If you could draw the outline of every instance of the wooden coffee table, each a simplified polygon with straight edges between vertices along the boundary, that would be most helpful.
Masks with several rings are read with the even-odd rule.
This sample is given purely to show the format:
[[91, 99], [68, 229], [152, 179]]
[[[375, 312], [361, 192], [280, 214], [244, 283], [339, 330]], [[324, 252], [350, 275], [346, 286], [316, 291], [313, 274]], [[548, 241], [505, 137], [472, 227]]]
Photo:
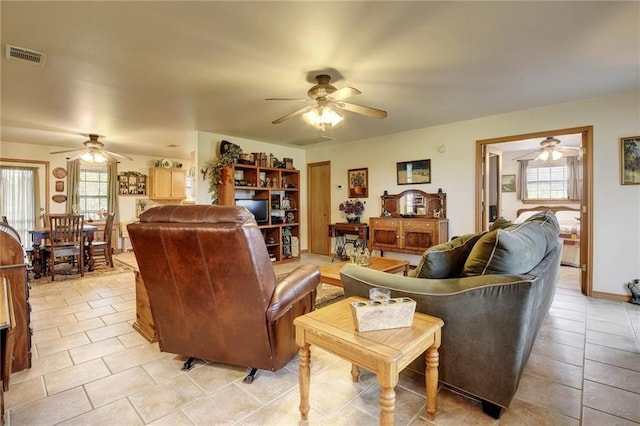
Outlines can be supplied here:
[[[409, 260], [396, 259], [385, 257], [370, 256], [370, 265], [365, 267], [384, 272], [393, 273], [403, 272], [406, 277], [409, 269]], [[334, 263], [320, 267], [321, 277], [321, 282], [341, 287], [343, 287], [340, 276], [340, 271], [349, 261]]]
[[310, 371], [310, 344], [320, 347], [352, 363], [351, 373], [353, 381], [357, 382], [359, 378], [359, 366], [376, 373], [380, 388], [380, 425], [394, 425], [395, 397], [395, 387], [398, 383], [400, 371], [426, 351], [426, 378], [427, 418], [432, 421], [435, 416], [439, 358], [438, 349], [441, 343], [441, 329], [444, 324], [441, 319], [420, 313], [415, 313], [412, 326], [393, 329], [370, 331], [361, 333], [356, 330], [350, 307], [351, 302], [366, 300], [358, 297], [351, 297], [294, 319], [296, 342], [299, 347], [299, 364], [300, 410], [302, 420], [307, 420], [309, 411]]

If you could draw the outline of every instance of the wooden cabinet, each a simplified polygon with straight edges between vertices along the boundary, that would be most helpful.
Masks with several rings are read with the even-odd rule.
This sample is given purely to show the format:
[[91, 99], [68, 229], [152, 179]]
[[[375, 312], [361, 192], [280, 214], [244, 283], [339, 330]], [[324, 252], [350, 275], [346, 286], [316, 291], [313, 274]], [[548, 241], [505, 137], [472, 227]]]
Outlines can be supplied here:
[[186, 198], [186, 175], [185, 170], [173, 168], [149, 168], [149, 199], [170, 200], [181, 200]]
[[235, 200], [264, 200], [267, 206], [267, 217], [259, 222], [259, 226], [262, 232], [268, 252], [273, 262], [280, 262], [299, 258], [300, 216], [300, 175], [299, 170], [292, 169], [274, 168], [242, 164], [233, 164], [227, 166], [223, 171], [222, 176], [223, 184], [218, 186], [218, 193], [219, 203], [225, 205], [241, 204]]
[[422, 254], [427, 248], [448, 241], [448, 219], [406, 218], [383, 217], [381, 218], [372, 218], [369, 220], [370, 236], [370, 250], [378, 249], [382, 252], [386, 250], [395, 252], [415, 254]]
[[0, 224], [0, 274], [0, 286], [5, 278], [6, 279], [11, 301], [13, 328], [8, 332], [13, 334], [13, 346], [12, 357], [3, 357], [1, 371], [5, 389], [9, 387], [9, 372], [17, 372], [31, 367], [32, 359], [32, 349], [30, 317], [31, 308], [29, 300], [29, 285], [25, 260], [25, 255], [18, 236], [12, 228]]
[[428, 193], [418, 190], [409, 190], [396, 194], [389, 194], [385, 193], [381, 196], [382, 208], [382, 218], [371, 218], [369, 222], [370, 232], [370, 250], [378, 249], [382, 252], [386, 250], [403, 253], [416, 254], [421, 254], [429, 247], [448, 241], [448, 221], [446, 217], [446, 194], [441, 191], [435, 194]]

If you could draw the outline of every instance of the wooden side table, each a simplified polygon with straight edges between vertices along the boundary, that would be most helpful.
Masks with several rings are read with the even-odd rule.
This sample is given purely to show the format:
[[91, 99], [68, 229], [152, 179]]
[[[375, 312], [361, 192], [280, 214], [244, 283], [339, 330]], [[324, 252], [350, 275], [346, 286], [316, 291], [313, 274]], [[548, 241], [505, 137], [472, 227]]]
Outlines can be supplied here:
[[380, 387], [380, 425], [394, 425], [395, 397], [395, 387], [398, 383], [400, 371], [426, 351], [426, 378], [427, 418], [431, 420], [435, 417], [439, 359], [438, 350], [441, 343], [441, 329], [444, 324], [441, 319], [416, 312], [411, 327], [372, 331], [360, 333], [356, 331], [350, 308], [350, 303], [366, 299], [351, 297], [297, 318], [294, 322], [296, 330], [296, 342], [300, 348], [299, 355], [300, 410], [302, 420], [307, 420], [309, 410], [310, 366], [310, 344], [320, 347], [352, 363], [352, 379], [356, 382], [359, 378], [359, 366], [376, 373]]
[[136, 287], [136, 320], [133, 324], [133, 328], [137, 331], [150, 342], [154, 344], [158, 339], [155, 329], [154, 321], [152, 316], [148, 297], [141, 274], [138, 270], [134, 270]]

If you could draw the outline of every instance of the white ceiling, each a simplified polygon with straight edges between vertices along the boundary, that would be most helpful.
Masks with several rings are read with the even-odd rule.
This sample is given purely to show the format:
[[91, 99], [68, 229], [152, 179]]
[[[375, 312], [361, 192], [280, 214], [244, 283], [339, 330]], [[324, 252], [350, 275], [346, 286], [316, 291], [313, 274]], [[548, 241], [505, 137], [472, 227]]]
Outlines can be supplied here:
[[2, 141], [40, 144], [71, 148], [80, 147], [86, 133], [102, 134], [107, 149], [118, 152], [187, 159], [199, 130], [282, 144], [319, 135], [298, 116], [275, 126], [270, 122], [303, 106], [300, 102], [264, 101], [268, 97], [305, 97], [317, 71], [328, 71], [336, 87], [352, 86], [363, 92], [348, 101], [387, 110], [388, 118], [380, 120], [345, 112], [344, 124], [327, 134], [338, 143], [508, 112], [625, 92], [640, 89], [640, 2], [313, 2], [146, 2], [0, 2], [2, 45], [10, 44], [48, 54], [43, 68], [3, 57], [1, 64]]

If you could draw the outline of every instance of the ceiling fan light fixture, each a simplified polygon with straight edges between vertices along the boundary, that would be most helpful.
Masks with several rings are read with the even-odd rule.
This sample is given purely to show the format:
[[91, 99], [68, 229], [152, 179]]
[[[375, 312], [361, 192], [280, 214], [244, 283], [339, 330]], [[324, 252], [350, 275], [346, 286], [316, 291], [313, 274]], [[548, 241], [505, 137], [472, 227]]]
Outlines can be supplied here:
[[306, 122], [317, 128], [324, 130], [328, 127], [334, 127], [338, 125], [343, 119], [343, 117], [331, 108], [327, 106], [322, 105], [313, 108], [307, 112], [303, 114], [303, 117]]
[[544, 148], [540, 153], [535, 159], [535, 160], [544, 161], [554, 161], [559, 160], [563, 156], [562, 152], [561, 152], [554, 148]]
[[103, 163], [109, 161], [109, 159], [100, 152], [84, 152], [86, 153], [82, 154], [80, 158], [84, 161], [94, 163]]

